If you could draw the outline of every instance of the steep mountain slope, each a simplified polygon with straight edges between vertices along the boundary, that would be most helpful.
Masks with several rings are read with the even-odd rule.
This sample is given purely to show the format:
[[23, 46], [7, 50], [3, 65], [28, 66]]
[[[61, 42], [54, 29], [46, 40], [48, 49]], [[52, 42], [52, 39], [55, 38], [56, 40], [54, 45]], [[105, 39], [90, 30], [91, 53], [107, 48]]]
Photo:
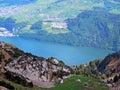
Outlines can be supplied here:
[[5, 73], [3, 74], [7, 77], [6, 78], [15, 82], [23, 85], [28, 86], [36, 85], [40, 87], [47, 88], [53, 87], [55, 82], [58, 78], [62, 80], [63, 79], [71, 73], [71, 71], [70, 67], [66, 66], [62, 61], [58, 61], [57, 59], [52, 57], [47, 59], [40, 57], [34, 56], [28, 53], [25, 53], [17, 48], [11, 45], [7, 44], [3, 42], [0, 42], [0, 73]]
[[102, 73], [109, 72], [111, 72], [109, 74], [113, 75], [120, 74], [120, 51], [115, 53], [114, 53], [107, 56], [100, 64], [98, 68]]
[[[73, 19], [68, 19], [67, 22], [68, 28], [72, 33], [71, 37], [79, 37], [78, 38], [78, 39], [79, 44], [83, 44], [85, 46], [88, 42], [89, 44], [87, 45], [95, 47], [100, 47], [105, 48], [103, 47], [109, 48], [115, 50], [119, 50], [120, 48], [120, 28], [119, 30], [120, 26], [120, 15], [118, 14], [113, 14], [101, 11], [84, 11], [75, 18]], [[73, 39], [75, 40], [77, 38]], [[78, 43], [74, 43], [77, 44], [78, 44]]]

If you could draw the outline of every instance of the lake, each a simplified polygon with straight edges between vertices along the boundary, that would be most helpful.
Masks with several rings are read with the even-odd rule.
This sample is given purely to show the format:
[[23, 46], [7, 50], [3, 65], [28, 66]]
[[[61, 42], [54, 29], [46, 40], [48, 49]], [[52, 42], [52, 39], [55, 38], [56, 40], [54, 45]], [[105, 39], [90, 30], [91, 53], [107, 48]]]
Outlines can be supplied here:
[[54, 57], [65, 62], [65, 64], [69, 65], [73, 65], [86, 63], [92, 60], [99, 58], [103, 58], [107, 55], [111, 53], [112, 53], [112, 51], [105, 49], [96, 48], [90, 47], [78, 47], [66, 45], [59, 44], [48, 42], [41, 42], [37, 40], [32, 39], [28, 39], [19, 37], [0, 37], [0, 40], [4, 41], [8, 43], [10, 43], [14, 45], [25, 52], [32, 53], [34, 55], [41, 56], [46, 58], [50, 57]]

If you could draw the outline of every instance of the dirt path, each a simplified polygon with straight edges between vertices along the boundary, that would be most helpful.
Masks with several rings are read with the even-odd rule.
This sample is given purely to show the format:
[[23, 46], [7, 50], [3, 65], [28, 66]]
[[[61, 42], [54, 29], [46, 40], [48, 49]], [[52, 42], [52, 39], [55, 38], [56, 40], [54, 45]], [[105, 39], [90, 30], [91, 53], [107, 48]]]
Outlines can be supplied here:
[[32, 81], [34, 85], [36, 85], [43, 88], [49, 88], [54, 87], [54, 82], [46, 82], [36, 81]]

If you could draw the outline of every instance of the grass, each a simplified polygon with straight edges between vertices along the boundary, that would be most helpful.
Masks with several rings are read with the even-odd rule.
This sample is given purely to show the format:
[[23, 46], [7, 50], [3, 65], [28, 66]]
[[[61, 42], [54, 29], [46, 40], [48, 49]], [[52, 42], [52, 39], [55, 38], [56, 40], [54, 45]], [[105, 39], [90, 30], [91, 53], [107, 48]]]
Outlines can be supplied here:
[[67, 33], [70, 31], [66, 28], [62, 29], [56, 28], [52, 28], [51, 26], [52, 22], [47, 22], [47, 24], [42, 26], [42, 29], [48, 32], [49, 33], [54, 34]]
[[[8, 83], [9, 83], [17, 89], [15, 90], [108, 90], [108, 87], [105, 85], [99, 82], [99, 80], [91, 77], [85, 77], [82, 75], [76, 75], [72, 77], [64, 80], [64, 84], [58, 84], [58, 83], [55, 85], [57, 86], [49, 89], [43, 89], [36, 86], [35, 86], [32, 88], [25, 87], [12, 82], [5, 79], [3, 80]], [[79, 79], [81, 80], [81, 83], [77, 83], [76, 80]], [[87, 84], [89, 85], [85, 87], [85, 84]]]
[[[74, 76], [70, 78], [65, 80], [64, 83], [65, 84], [58, 85], [60, 84], [56, 85], [56, 87], [49, 89], [46, 90], [108, 90], [108, 88], [104, 85], [98, 81], [99, 80], [91, 77], [85, 77], [82, 75], [76, 75], [78, 76]], [[81, 83], [77, 83], [76, 80], [79, 79], [81, 80]], [[88, 87], [85, 87], [84, 84], [88, 84]]]

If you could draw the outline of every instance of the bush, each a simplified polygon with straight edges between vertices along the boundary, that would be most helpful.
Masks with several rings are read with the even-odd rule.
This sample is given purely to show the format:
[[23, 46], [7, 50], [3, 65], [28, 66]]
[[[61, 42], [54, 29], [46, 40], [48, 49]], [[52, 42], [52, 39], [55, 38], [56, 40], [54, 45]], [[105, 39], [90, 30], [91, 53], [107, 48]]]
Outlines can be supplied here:
[[15, 88], [8, 83], [4, 82], [5, 81], [0, 81], [0, 86], [6, 87], [7, 88], [11, 90], [15, 90]]
[[33, 83], [31, 82], [27, 82], [27, 81], [23, 76], [15, 74], [15, 73], [8, 71], [5, 73], [6, 78], [16, 83], [20, 84], [24, 86], [31, 87], [33, 87]]

